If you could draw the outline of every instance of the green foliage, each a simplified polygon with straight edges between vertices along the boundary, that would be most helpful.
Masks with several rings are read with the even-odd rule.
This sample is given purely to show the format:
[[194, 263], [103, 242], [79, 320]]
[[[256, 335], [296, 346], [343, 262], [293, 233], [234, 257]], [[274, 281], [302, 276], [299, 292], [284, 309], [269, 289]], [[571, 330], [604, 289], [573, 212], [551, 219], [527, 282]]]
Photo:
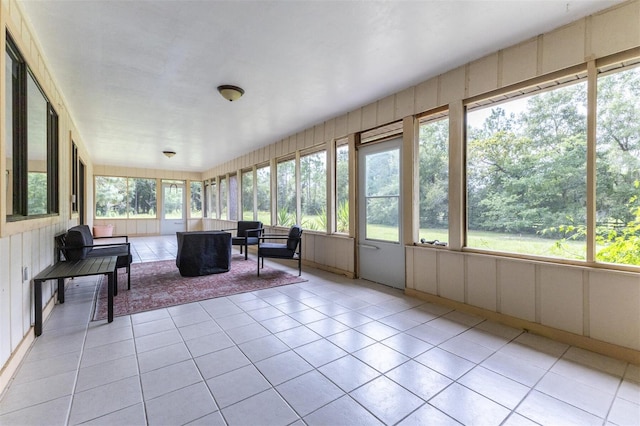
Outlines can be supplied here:
[[343, 233], [349, 233], [349, 204], [348, 200], [340, 202], [337, 211], [337, 227], [336, 231]]
[[295, 224], [295, 215], [284, 208], [282, 208], [278, 210], [277, 221], [277, 225], [287, 227], [287, 226], [291, 226]]

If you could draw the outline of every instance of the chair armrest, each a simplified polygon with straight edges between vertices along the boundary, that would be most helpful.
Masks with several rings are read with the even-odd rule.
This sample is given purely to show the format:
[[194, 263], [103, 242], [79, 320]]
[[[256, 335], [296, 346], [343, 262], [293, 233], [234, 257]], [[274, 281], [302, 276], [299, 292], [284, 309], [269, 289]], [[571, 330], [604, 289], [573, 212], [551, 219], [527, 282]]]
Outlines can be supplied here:
[[224, 229], [220, 229], [220, 231], [227, 231], [236, 230], [239, 228], [228, 228]]
[[109, 236], [93, 237], [94, 240], [99, 239], [107, 239], [120, 238], [124, 238], [126, 243], [127, 241], [128, 243], [128, 235], [112, 235], [114, 236]]

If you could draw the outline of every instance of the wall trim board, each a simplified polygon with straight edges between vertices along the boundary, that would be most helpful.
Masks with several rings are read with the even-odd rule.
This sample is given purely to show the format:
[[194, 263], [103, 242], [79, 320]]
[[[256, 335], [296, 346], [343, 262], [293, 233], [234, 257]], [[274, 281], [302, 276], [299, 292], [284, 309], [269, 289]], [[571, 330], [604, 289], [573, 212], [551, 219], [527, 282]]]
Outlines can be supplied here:
[[564, 343], [614, 358], [628, 362], [636, 365], [640, 365], [640, 351], [568, 332], [522, 319], [495, 312], [438, 296], [407, 288], [404, 294], [429, 302], [434, 303], [458, 310], [465, 313], [482, 317], [502, 324], [529, 332]]

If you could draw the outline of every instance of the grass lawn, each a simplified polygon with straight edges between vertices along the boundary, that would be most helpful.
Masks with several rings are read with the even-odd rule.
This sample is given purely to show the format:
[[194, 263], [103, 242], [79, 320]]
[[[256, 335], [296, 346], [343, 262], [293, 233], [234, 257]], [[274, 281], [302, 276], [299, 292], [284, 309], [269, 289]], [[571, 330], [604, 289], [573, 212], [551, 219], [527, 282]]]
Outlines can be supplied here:
[[[543, 238], [532, 235], [521, 235], [481, 231], [468, 231], [468, 247], [473, 248], [550, 257], [557, 257], [584, 260], [586, 256], [586, 243], [582, 241], [565, 241], [559, 244], [558, 240]], [[382, 225], [373, 225], [369, 224], [367, 231], [369, 238], [391, 241], [397, 241], [398, 230], [394, 227]], [[448, 231], [444, 229], [434, 229], [420, 228], [419, 237], [429, 241], [436, 239], [443, 242], [448, 242]]]

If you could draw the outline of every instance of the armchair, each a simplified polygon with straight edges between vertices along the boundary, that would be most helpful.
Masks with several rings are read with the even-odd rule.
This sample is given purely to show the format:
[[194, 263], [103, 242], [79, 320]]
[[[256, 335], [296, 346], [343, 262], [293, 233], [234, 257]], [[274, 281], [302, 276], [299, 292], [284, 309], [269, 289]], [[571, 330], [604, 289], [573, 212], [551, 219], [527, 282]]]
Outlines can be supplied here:
[[[128, 236], [122, 236], [100, 237], [95, 239], [124, 239], [124, 242], [100, 244], [94, 244], [94, 240], [90, 228], [86, 225], [79, 225], [71, 228], [65, 233], [56, 236], [55, 239], [58, 260], [66, 260], [71, 261], [84, 259], [94, 257], [117, 256], [116, 268], [126, 268], [128, 279], [128, 289], [130, 289], [130, 266], [132, 262], [132, 258]], [[117, 291], [117, 277], [116, 279], [116, 293]]]
[[[273, 235], [263, 234], [258, 241], [258, 264], [257, 275], [260, 276], [260, 270], [264, 265], [264, 258], [290, 259], [298, 261], [298, 267], [299, 277], [301, 274], [301, 269], [302, 247], [301, 243], [302, 229], [299, 225], [294, 225], [290, 230], [287, 236], [281, 235]], [[264, 242], [265, 239], [272, 240], [287, 240], [284, 243]]]
[[236, 230], [236, 236], [232, 236], [231, 244], [240, 246], [240, 253], [243, 254], [243, 248], [244, 246], [245, 261], [248, 257], [248, 245], [257, 245], [258, 241], [264, 230], [262, 222], [258, 221], [238, 221], [237, 228], [225, 229], [221, 231], [229, 231]]

